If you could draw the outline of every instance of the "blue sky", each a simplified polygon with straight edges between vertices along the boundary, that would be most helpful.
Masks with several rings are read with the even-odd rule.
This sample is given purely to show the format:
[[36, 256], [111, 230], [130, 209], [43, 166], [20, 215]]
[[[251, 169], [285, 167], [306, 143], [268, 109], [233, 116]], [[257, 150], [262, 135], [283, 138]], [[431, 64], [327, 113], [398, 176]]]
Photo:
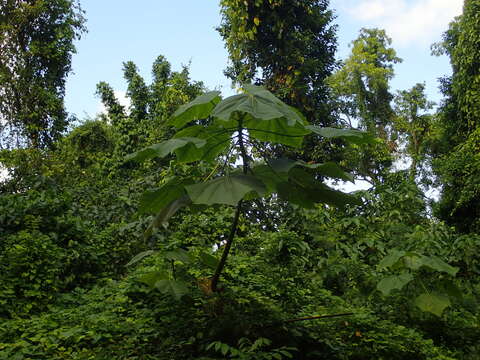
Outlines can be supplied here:
[[[130, 60], [135, 62], [149, 82], [151, 65], [158, 55], [164, 55], [171, 63], [174, 70], [179, 70], [183, 64], [191, 63], [191, 79], [203, 81], [210, 88], [221, 87], [225, 94], [231, 94], [230, 83], [222, 74], [228, 60], [227, 53], [215, 28], [220, 22], [218, 1], [180, 0], [175, 1], [155, 0], [144, 0], [135, 2], [123, 0], [80, 0], [86, 14], [88, 31], [77, 44], [77, 53], [73, 57], [73, 73], [67, 78], [66, 101], [67, 110], [82, 119], [88, 116], [92, 117], [101, 110], [100, 102], [94, 95], [96, 82], [105, 81], [111, 84], [120, 97], [125, 93], [126, 85], [122, 76], [122, 62]], [[408, 89], [418, 82], [426, 82], [430, 99], [437, 102], [442, 98], [438, 92], [438, 78], [451, 72], [447, 57], [436, 58], [430, 55], [430, 44], [438, 40], [452, 19], [461, 12], [463, 0], [331, 0], [331, 7], [336, 10], [338, 29], [339, 45], [338, 58], [345, 58], [349, 52], [349, 43], [357, 37], [359, 29], [363, 27], [383, 27], [393, 39], [393, 46], [404, 61], [395, 68], [396, 76], [392, 83], [393, 89]]]

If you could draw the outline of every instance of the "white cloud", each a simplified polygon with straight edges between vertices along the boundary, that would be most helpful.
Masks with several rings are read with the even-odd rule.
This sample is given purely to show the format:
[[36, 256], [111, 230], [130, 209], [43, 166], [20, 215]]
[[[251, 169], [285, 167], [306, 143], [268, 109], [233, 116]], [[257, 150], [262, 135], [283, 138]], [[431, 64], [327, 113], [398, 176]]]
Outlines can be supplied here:
[[340, 11], [340, 16], [344, 13], [356, 20], [365, 23], [360, 26], [367, 27], [377, 27], [385, 29], [390, 37], [392, 37], [396, 44], [403, 46], [414, 44], [427, 45], [440, 39], [442, 33], [448, 28], [448, 24], [457, 16], [461, 14], [463, 6], [463, 0], [335, 0], [332, 5]]

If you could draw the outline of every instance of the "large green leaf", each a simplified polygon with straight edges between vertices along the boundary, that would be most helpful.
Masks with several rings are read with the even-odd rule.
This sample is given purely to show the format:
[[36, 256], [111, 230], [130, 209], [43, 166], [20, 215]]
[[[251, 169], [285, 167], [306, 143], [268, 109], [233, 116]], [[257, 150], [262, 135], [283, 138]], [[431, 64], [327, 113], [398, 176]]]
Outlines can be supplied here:
[[381, 280], [377, 285], [377, 289], [383, 293], [383, 295], [388, 296], [392, 291], [396, 289], [400, 290], [411, 281], [413, 280], [413, 276], [409, 273], [401, 273], [403, 274], [390, 276]]
[[296, 122], [302, 123], [303, 120], [297, 113], [267, 90], [265, 88], [253, 85], [244, 85], [244, 93], [230, 97], [220, 102], [215, 108], [211, 115], [223, 121], [230, 121], [235, 113], [250, 114], [253, 118], [261, 120], [270, 120], [280, 118], [286, 118], [292, 125]]
[[169, 295], [173, 297], [177, 300], [179, 300], [185, 295], [189, 293], [188, 288], [186, 283], [182, 281], [168, 279], [164, 279], [156, 282], [155, 287], [161, 292]]
[[312, 207], [316, 203], [325, 203], [337, 207], [342, 208], [349, 204], [361, 204], [360, 199], [350, 194], [339, 191], [331, 188], [319, 181], [311, 174], [302, 169], [296, 167], [289, 171], [289, 183], [279, 185], [279, 195], [283, 198], [296, 204], [305, 207]]
[[191, 262], [192, 261], [192, 257], [190, 253], [186, 250], [180, 248], [175, 250], [169, 251], [165, 253], [165, 258], [166, 258], [170, 260], [179, 261], [185, 264], [187, 264]]
[[406, 267], [413, 270], [417, 270], [424, 267], [441, 272], [444, 272], [452, 276], [455, 276], [459, 269], [448, 264], [442, 260], [435, 256], [427, 256], [413, 252], [402, 252], [403, 264]]
[[169, 219], [179, 210], [183, 207], [191, 204], [190, 198], [186, 195], [178, 199], [173, 201], [161, 210], [155, 217], [152, 222], [147, 229], [144, 234], [144, 238], [147, 238], [151, 236], [156, 228], [162, 226], [166, 227]]
[[168, 124], [177, 127], [175, 128], [180, 128], [192, 121], [203, 119], [207, 118], [216, 105], [220, 102], [221, 99], [219, 91], [212, 91], [205, 94], [199, 96], [192, 101], [184, 105], [180, 106], [178, 110], [176, 111], [168, 122]]
[[192, 181], [188, 179], [181, 179], [174, 177], [169, 181], [158, 189], [146, 191], [142, 196], [140, 202], [139, 213], [157, 213], [167, 206], [169, 204], [175, 200], [180, 198], [185, 195], [185, 185], [188, 185], [192, 183]]
[[296, 123], [290, 124], [290, 121], [286, 118], [276, 118], [269, 120], [259, 120], [251, 117], [247, 117], [244, 123], [244, 127], [248, 130], [251, 137], [260, 141], [286, 145], [294, 147], [301, 147], [303, 142], [304, 136], [310, 133], [310, 131], [305, 129], [304, 125], [300, 123]]
[[164, 142], [147, 147], [137, 152], [127, 155], [125, 158], [126, 161], [134, 161], [141, 162], [151, 158], [160, 157], [160, 158], [164, 157], [178, 149], [191, 144], [197, 148], [203, 147], [206, 143], [205, 139], [201, 139], [194, 137], [180, 137], [164, 141]]
[[351, 129], [343, 129], [327, 127], [321, 127], [314, 125], [307, 125], [306, 128], [323, 137], [328, 138], [342, 138], [350, 142], [357, 144], [370, 144], [375, 142], [375, 139], [369, 133], [357, 130]]
[[451, 303], [449, 298], [443, 295], [437, 294], [428, 293], [424, 293], [417, 297], [415, 301], [416, 306], [420, 308], [422, 311], [429, 312], [437, 316], [441, 317], [444, 311]]
[[270, 120], [283, 118], [287, 120], [287, 125], [294, 126], [296, 123], [305, 125], [305, 120], [296, 110], [284, 103], [263, 87], [247, 84], [243, 86], [244, 93], [230, 97], [220, 102], [215, 108], [212, 113], [213, 116], [221, 121], [229, 122], [235, 118], [237, 114], [249, 114], [253, 119], [260, 120]]
[[400, 259], [406, 255], [406, 251], [400, 251], [395, 249], [390, 251], [388, 255], [383, 258], [378, 265], [379, 269], [381, 269], [393, 267], [400, 261]]
[[283, 182], [278, 184], [277, 183], [278, 194], [281, 198], [299, 206], [307, 208], [313, 208], [318, 203], [323, 203], [334, 206], [339, 208], [343, 208], [347, 205], [352, 204], [360, 204], [359, 199], [349, 194], [336, 190], [332, 189], [325, 185], [319, 182], [313, 186], [302, 186], [301, 184], [289, 182]]
[[463, 295], [462, 291], [452, 280], [448, 279], [443, 279], [442, 284], [442, 286], [448, 296], [459, 299], [459, 300], [463, 299]]
[[330, 162], [322, 164], [318, 163], [311, 164], [303, 161], [296, 161], [284, 158], [268, 160], [268, 164], [275, 172], [282, 173], [288, 173], [292, 169], [297, 166], [313, 169], [317, 173], [329, 177], [353, 182], [353, 177], [351, 174], [347, 173], [340, 168], [336, 163]]
[[243, 199], [245, 195], [251, 192], [255, 192], [260, 196], [264, 194], [266, 189], [263, 183], [259, 180], [252, 176], [244, 175], [234, 175], [230, 176], [223, 176], [207, 182], [186, 186], [186, 190], [193, 203], [198, 204], [212, 205], [217, 204], [236, 205], [239, 201]]
[[208, 162], [215, 161], [219, 154], [220, 154], [228, 149], [231, 144], [231, 138], [233, 131], [213, 126], [206, 127], [199, 125], [188, 127], [178, 132], [174, 138], [181, 137], [193, 137], [202, 139], [206, 142], [205, 146], [198, 148], [193, 144], [189, 144], [183, 147], [176, 149], [175, 152], [178, 161], [182, 163], [188, 163], [202, 160]]
[[267, 192], [270, 193], [277, 192], [279, 184], [288, 182], [288, 172], [275, 171], [271, 166], [262, 164], [263, 165], [257, 165], [252, 167], [252, 171], [255, 177], [261, 181], [266, 187]]
[[318, 173], [325, 176], [336, 179], [353, 182], [354, 180], [353, 176], [343, 170], [336, 164], [332, 162], [328, 162], [323, 164], [302, 164], [302, 166], [314, 169]]
[[144, 274], [138, 278], [139, 281], [147, 285], [151, 288], [154, 288], [156, 283], [161, 280], [168, 279], [168, 275], [167, 273], [158, 271], [153, 271], [155, 272], [151, 272]]
[[314, 208], [316, 202], [311, 196], [311, 192], [314, 192], [310, 189], [307, 189], [296, 184], [293, 184], [289, 182], [283, 182], [276, 185], [278, 195], [284, 200], [288, 201], [294, 204], [304, 208]]
[[297, 165], [298, 165], [299, 161], [292, 160], [287, 158], [280, 158], [276, 159], [269, 159], [267, 162], [269, 167], [271, 167], [273, 171], [277, 172], [278, 173], [287, 173]]
[[446, 263], [437, 257], [433, 256], [423, 256], [422, 259], [422, 265], [429, 268], [440, 272], [444, 272], [454, 277], [459, 270], [459, 268], [458, 267], [454, 267]]
[[153, 250], [148, 250], [140, 253], [133, 257], [126, 265], [126, 266], [130, 266], [140, 261], [149, 256], [150, 256], [157, 252]]
[[217, 268], [219, 261], [219, 259], [213, 255], [210, 254], [205, 252], [200, 252], [199, 254], [199, 258], [202, 264], [214, 270]]
[[403, 258], [403, 262], [404, 266], [408, 268], [413, 270], [417, 270], [424, 266], [424, 256], [420, 254], [418, 254], [414, 252], [407, 252]]

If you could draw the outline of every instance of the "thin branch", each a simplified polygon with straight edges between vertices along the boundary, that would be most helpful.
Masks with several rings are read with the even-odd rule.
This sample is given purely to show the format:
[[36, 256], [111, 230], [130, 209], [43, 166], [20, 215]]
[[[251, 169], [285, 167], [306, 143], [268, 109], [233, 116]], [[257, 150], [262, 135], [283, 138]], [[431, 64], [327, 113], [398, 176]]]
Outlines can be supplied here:
[[268, 324], [264, 327], [268, 327], [277, 326], [283, 324], [287, 324], [296, 322], [309, 321], [316, 320], [320, 320], [339, 317], [350, 316], [355, 315], [354, 313], [350, 312], [348, 313], [332, 314], [313, 316], [297, 318], [280, 321], [274, 323]]
[[[242, 205], [244, 201], [240, 200], [237, 205], [236, 210], [230, 231], [223, 253], [214, 275], [212, 279], [211, 286], [212, 292], [218, 292], [218, 282], [227, 260], [235, 235], [237, 231], [240, 215], [242, 211]], [[246, 151], [243, 139], [243, 133], [242, 120], [239, 120], [238, 129], [238, 144], [240, 149], [243, 162], [243, 173], [247, 174], [249, 167], [248, 159], [248, 155]]]
[[289, 323], [305, 321], [316, 320], [330, 318], [338, 317], [351, 316], [355, 314], [353, 313], [349, 312], [351, 313], [332, 314], [315, 316], [306, 317], [291, 319], [283, 321], [282, 323]]

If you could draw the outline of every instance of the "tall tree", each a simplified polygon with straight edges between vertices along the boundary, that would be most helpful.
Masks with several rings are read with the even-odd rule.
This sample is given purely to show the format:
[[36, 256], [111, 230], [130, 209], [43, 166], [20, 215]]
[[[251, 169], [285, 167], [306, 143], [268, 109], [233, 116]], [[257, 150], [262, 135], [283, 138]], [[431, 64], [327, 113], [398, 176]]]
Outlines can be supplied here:
[[439, 216], [462, 231], [480, 231], [480, 164], [479, 152], [480, 142], [480, 16], [480, 0], [465, 0], [463, 14], [452, 23], [449, 29], [445, 34], [440, 50], [449, 55], [453, 72], [451, 78], [444, 78], [442, 82], [442, 90], [445, 96], [439, 115], [439, 125], [441, 129], [440, 141], [434, 149], [435, 153], [434, 169], [439, 177], [442, 187], [442, 195], [437, 210]]
[[433, 107], [434, 103], [428, 100], [425, 93], [425, 84], [419, 83], [409, 90], [399, 91], [395, 98], [395, 108], [396, 116], [394, 124], [395, 130], [401, 134], [405, 143], [405, 153], [411, 158], [410, 173], [412, 178], [415, 179], [419, 166], [427, 151], [428, 135], [431, 130], [433, 119], [433, 115], [428, 113]]
[[68, 123], [67, 116], [64, 106], [65, 80], [71, 69], [71, 57], [75, 51], [74, 40], [80, 38], [81, 33], [85, 31], [83, 14], [76, 0], [5, 0], [0, 3], [0, 147], [28, 145], [38, 148], [48, 146], [53, 143], [65, 129]]
[[346, 102], [351, 111], [347, 114], [358, 120], [361, 126], [370, 131], [378, 133], [381, 137], [385, 137], [385, 127], [392, 122], [394, 114], [391, 104], [394, 96], [390, 91], [390, 81], [394, 75], [393, 65], [402, 61], [391, 46], [391, 40], [383, 29], [360, 29], [359, 37], [352, 42], [352, 50], [350, 55], [345, 61], [341, 69], [329, 78], [329, 82], [335, 94]]
[[332, 24], [333, 14], [328, 8], [329, 0], [247, 0], [221, 0], [222, 23], [219, 31], [230, 54], [231, 66], [227, 68], [226, 73], [235, 83], [252, 82], [264, 86], [274, 93], [286, 103], [299, 109], [313, 124], [331, 125], [335, 120], [330, 116], [329, 93], [324, 81], [335, 68], [335, 51], [337, 46], [336, 29]]
[[350, 154], [352, 166], [359, 168], [359, 173], [375, 183], [380, 182], [384, 172], [389, 168], [392, 162], [392, 153], [396, 148], [395, 143], [391, 141], [389, 133], [395, 116], [391, 103], [394, 97], [390, 90], [390, 81], [394, 75], [393, 65], [402, 61], [391, 46], [391, 40], [383, 30], [377, 29], [361, 29], [358, 38], [352, 42], [352, 50], [350, 55], [344, 62], [341, 68], [328, 79], [328, 83], [331, 87], [337, 102], [338, 109], [348, 126], [352, 126], [357, 123], [362, 128], [383, 140], [383, 143], [378, 143], [356, 151]]
[[115, 152], [120, 157], [137, 149], [141, 146], [168, 136], [165, 122], [179, 106], [191, 100], [205, 90], [202, 82], [190, 81], [188, 66], [177, 72], [171, 71], [170, 63], [162, 56], [158, 56], [152, 67], [152, 83], [148, 86], [135, 64], [130, 61], [123, 63], [123, 69], [124, 77], [127, 83], [127, 96], [131, 102], [128, 109], [121, 105], [115, 95], [113, 88], [106, 82], [98, 82], [96, 93], [100, 98], [107, 111], [106, 117], [112, 125], [119, 139]]

